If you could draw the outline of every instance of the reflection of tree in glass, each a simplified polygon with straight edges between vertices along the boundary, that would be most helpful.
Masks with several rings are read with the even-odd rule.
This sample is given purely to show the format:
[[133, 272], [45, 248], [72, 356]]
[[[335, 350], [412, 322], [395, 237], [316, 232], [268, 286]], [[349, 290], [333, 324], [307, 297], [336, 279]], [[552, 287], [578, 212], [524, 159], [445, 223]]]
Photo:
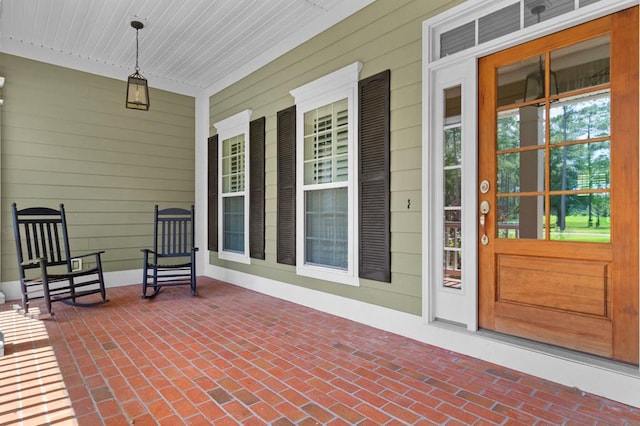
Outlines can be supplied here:
[[456, 127], [448, 128], [445, 132], [445, 142], [444, 146], [445, 150], [444, 155], [444, 165], [446, 166], [459, 165], [461, 162], [461, 127], [457, 126]]
[[589, 221], [589, 227], [593, 226], [591, 220], [592, 220], [591, 215], [592, 214], [596, 216], [596, 222], [595, 227], [599, 228], [601, 223], [600, 218], [609, 216], [609, 203], [608, 194], [589, 194], [592, 195], [591, 200], [589, 214], [590, 212]]
[[[552, 143], [586, 140], [583, 143], [552, 149], [550, 161], [551, 177], [550, 187], [554, 190], [585, 190], [609, 188], [610, 164], [610, 156], [609, 141], [589, 143], [589, 139], [608, 136], [610, 129], [609, 98], [601, 95], [579, 101], [556, 106], [552, 108], [550, 124], [550, 138]], [[604, 209], [598, 204], [598, 213], [594, 211], [599, 200], [595, 194], [588, 192], [585, 197], [568, 197], [564, 194], [558, 197], [553, 197], [551, 208], [557, 219], [557, 227], [564, 231], [566, 215], [585, 214], [589, 227], [593, 225], [593, 214], [597, 215], [599, 224], [599, 218], [608, 207]]]
[[519, 210], [520, 212], [519, 199], [521, 197], [499, 197], [497, 200], [497, 210], [498, 214], [497, 218], [499, 223], [519, 223]]
[[447, 221], [451, 221], [460, 222], [461, 192], [461, 126], [456, 126], [445, 129], [444, 160], [445, 169], [444, 174], [444, 206], [449, 208], [446, 212]]
[[497, 149], [502, 150], [518, 148], [520, 144], [520, 122], [518, 114], [507, 114], [499, 117], [498, 121], [497, 138]]
[[[499, 154], [497, 159], [498, 163], [497, 190], [500, 193], [512, 193], [519, 192], [520, 188], [520, 155], [516, 153]], [[500, 150], [516, 148], [520, 145], [520, 124], [518, 115], [503, 116], [498, 120], [497, 137], [497, 145]], [[502, 197], [498, 199], [498, 208], [499, 214], [498, 221], [501, 223], [514, 222], [518, 222], [519, 218], [519, 206], [517, 197]]]
[[452, 209], [445, 211], [445, 220], [448, 222], [460, 222], [461, 220], [461, 214], [460, 203], [458, 202], [454, 202], [448, 207], [452, 207], [455, 209]]

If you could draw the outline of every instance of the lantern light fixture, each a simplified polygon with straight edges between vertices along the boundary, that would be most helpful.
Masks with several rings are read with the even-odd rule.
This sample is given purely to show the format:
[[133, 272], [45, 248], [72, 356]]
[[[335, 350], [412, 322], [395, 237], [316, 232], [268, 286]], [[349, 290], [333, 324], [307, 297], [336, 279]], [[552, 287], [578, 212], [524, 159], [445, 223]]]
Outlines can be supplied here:
[[138, 56], [139, 45], [138, 42], [138, 33], [140, 29], [144, 28], [144, 24], [139, 21], [131, 21], [131, 25], [136, 31], [136, 57], [135, 72], [128, 77], [126, 101], [126, 108], [142, 110], [148, 110], [150, 105], [147, 80], [139, 73]]

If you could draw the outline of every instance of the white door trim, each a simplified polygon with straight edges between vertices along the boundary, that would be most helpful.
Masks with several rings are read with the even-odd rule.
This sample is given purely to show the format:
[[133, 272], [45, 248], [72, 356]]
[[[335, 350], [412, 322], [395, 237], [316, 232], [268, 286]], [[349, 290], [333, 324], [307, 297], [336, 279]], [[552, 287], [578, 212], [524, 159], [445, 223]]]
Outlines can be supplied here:
[[[424, 209], [424, 234], [423, 247], [425, 271], [431, 272], [423, 275], [425, 286], [423, 309], [429, 322], [439, 319], [465, 325], [470, 330], [477, 330], [477, 248], [476, 244], [477, 222], [474, 212], [477, 201], [477, 105], [476, 60], [471, 57], [429, 72], [429, 81], [424, 94], [424, 104], [428, 123], [424, 128], [431, 143], [423, 146], [423, 188], [430, 188], [422, 197], [428, 208]], [[443, 269], [444, 235], [442, 214], [444, 208], [443, 148], [445, 89], [461, 86], [462, 180], [462, 211], [461, 224], [463, 236], [462, 241], [462, 289], [450, 289], [443, 286], [444, 273]]]
[[[422, 277], [423, 319], [427, 323], [436, 320], [436, 311], [434, 303], [438, 303], [437, 293], [442, 281], [442, 264], [441, 260], [442, 246], [442, 234], [435, 231], [442, 223], [442, 209], [438, 209], [438, 201], [442, 196], [442, 181], [434, 178], [442, 170], [434, 170], [435, 156], [442, 151], [432, 146], [437, 143], [437, 110], [434, 106], [437, 101], [436, 79], [463, 66], [473, 73], [470, 80], [477, 86], [477, 61], [480, 57], [623, 10], [638, 4], [639, 0], [600, 0], [588, 6], [577, 8], [580, 0], [576, 0], [576, 10], [517, 31], [488, 42], [478, 44], [446, 57], [438, 58], [440, 34], [467, 22], [475, 21], [491, 12], [514, 3], [513, 0], [469, 0], [423, 22], [422, 33], [422, 57], [423, 69], [422, 102], [423, 106], [422, 127], [422, 170], [423, 228], [422, 255], [423, 273]], [[467, 204], [463, 204], [463, 245], [476, 247], [475, 256], [467, 257], [463, 265], [477, 267], [477, 202], [473, 200], [477, 199], [477, 136], [473, 136], [476, 149], [475, 164], [466, 163], [464, 167], [465, 181], [473, 174], [473, 179], [462, 189]], [[469, 309], [469, 319], [464, 323], [469, 330], [477, 330], [477, 271], [471, 275], [463, 269], [466, 290], [472, 289], [475, 298], [471, 307], [470, 300], [464, 299], [464, 309]], [[466, 127], [477, 128], [477, 101], [473, 101], [473, 114], [466, 117]], [[525, 9], [524, 0], [520, 0], [521, 20]]]

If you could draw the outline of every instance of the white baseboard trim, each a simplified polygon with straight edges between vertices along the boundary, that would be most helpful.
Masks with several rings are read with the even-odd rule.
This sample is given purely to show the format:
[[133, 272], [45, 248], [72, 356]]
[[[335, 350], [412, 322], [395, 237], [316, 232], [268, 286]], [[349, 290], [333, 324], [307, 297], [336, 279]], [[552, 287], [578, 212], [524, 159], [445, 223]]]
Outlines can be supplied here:
[[636, 407], [640, 407], [640, 369], [561, 350], [554, 350], [544, 345], [526, 345], [514, 340], [500, 339], [482, 332], [472, 332], [464, 328], [438, 323], [427, 324], [423, 317], [405, 313], [293, 285], [207, 264], [204, 275], [271, 296], [315, 309], [449, 350], [496, 364]]

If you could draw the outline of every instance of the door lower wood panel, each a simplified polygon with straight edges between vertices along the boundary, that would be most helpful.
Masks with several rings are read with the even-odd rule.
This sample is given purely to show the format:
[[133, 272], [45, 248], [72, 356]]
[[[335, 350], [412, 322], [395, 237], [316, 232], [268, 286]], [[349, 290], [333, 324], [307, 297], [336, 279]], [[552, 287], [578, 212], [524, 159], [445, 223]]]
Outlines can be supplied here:
[[541, 307], [594, 316], [607, 319], [610, 310], [607, 296], [609, 292], [608, 285], [610, 279], [608, 275], [608, 264], [596, 261], [583, 261], [529, 257], [525, 256], [499, 255], [497, 259], [498, 264], [497, 289], [497, 302], [508, 302]]

